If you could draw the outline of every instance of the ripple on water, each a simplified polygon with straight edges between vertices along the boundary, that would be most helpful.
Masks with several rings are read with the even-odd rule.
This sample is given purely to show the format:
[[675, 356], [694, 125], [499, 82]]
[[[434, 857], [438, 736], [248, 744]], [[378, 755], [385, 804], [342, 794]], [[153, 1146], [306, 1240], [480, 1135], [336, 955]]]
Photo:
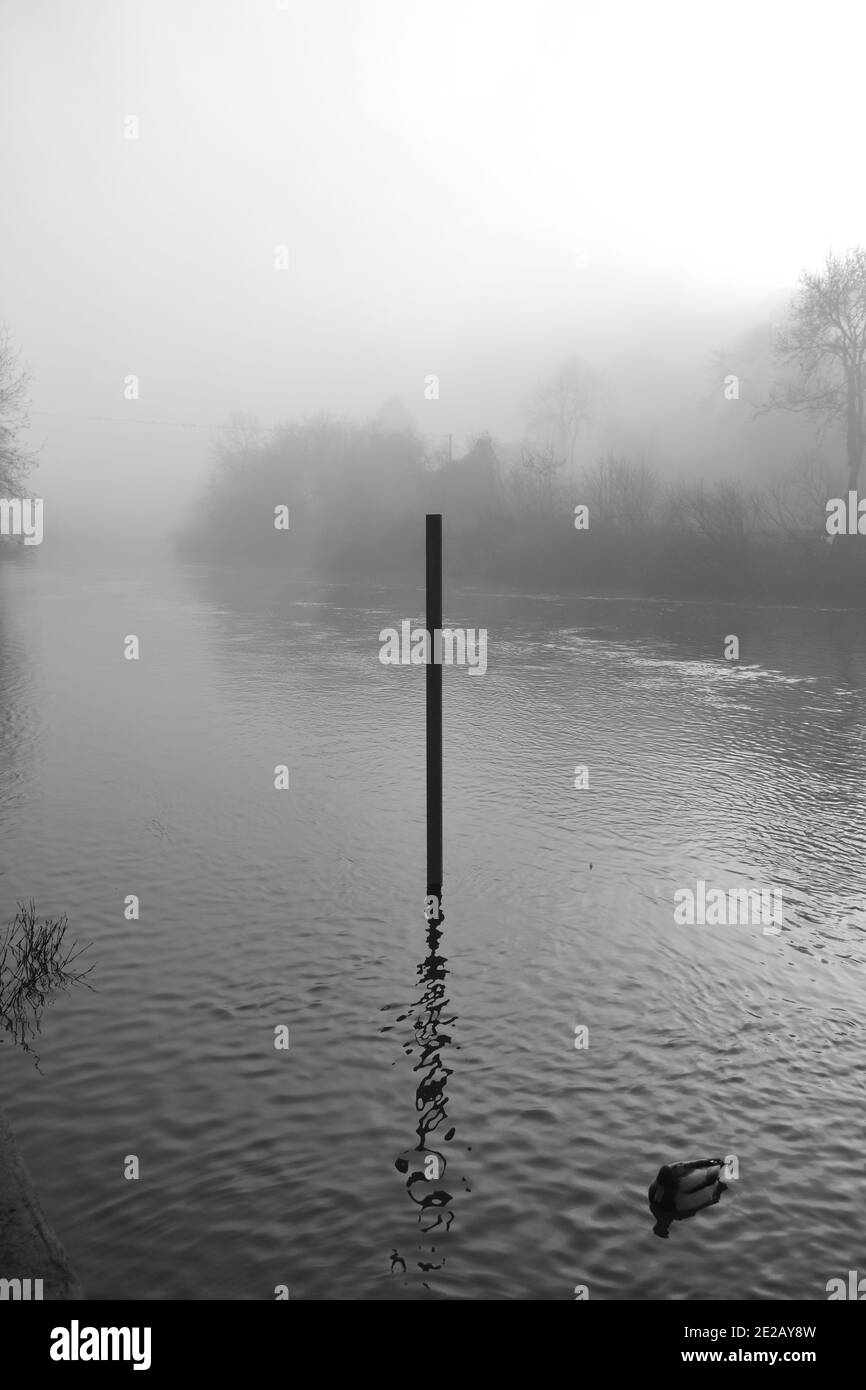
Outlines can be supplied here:
[[[419, 891], [424, 866], [422, 692], [416, 671], [386, 671], [378, 661], [378, 629], [418, 608], [418, 593], [326, 599], [234, 596], [229, 579], [184, 574], [113, 585], [45, 574], [3, 590], [0, 785], [6, 864], [3, 911], [23, 895], [68, 916], [76, 936], [93, 941], [97, 989], [58, 1000], [45, 1015], [42, 1078], [7, 1049], [5, 1096], [45, 1202], [93, 1298], [270, 1298], [280, 1282], [297, 1298], [569, 1298], [585, 1282], [594, 1298], [824, 1298], [827, 1279], [862, 1264], [861, 1150], [866, 832], [862, 638], [851, 615], [750, 610], [748, 667], [711, 659], [704, 634], [721, 616], [711, 605], [530, 601], [483, 595], [491, 662], [484, 681], [447, 674], [445, 929], [434, 952], [425, 941]], [[645, 1190], [663, 1160], [736, 1154], [741, 1174], [716, 1208], [656, 1238]], [[675, 924], [672, 895], [700, 878], [723, 887], [778, 883], [789, 907], [782, 935]], [[131, 597], [149, 618], [151, 640], [170, 656], [171, 677], [144, 662], [132, 695], [99, 659], [101, 634], [121, 630]], [[425, 1232], [397, 1157], [418, 1152], [420, 1122], [425, 1152], [442, 1152], [450, 1223]], [[84, 651], [69, 691], [52, 680], [56, 651]], [[273, 792], [275, 762], [291, 764], [291, 795]], [[124, 1155], [140, 1156], [142, 1182], [123, 1181]], [[141, 894], [141, 920], [124, 920], [126, 893]], [[289, 1052], [273, 1048], [275, 1026], [290, 1028]], [[590, 788], [574, 789], [575, 765], [590, 767]], [[455, 595], [455, 607], [478, 612], [478, 598]], [[575, 1026], [588, 1027], [588, 1048], [575, 1049]]]

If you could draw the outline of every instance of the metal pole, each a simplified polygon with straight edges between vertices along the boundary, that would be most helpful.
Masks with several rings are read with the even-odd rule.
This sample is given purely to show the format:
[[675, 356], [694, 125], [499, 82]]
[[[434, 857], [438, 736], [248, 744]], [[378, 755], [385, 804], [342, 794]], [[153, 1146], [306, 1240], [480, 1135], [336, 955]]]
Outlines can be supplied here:
[[426, 671], [426, 789], [427, 811], [427, 895], [441, 900], [443, 876], [443, 786], [442, 763], [442, 665], [432, 660], [436, 651], [441, 652], [441, 643], [434, 642], [434, 634], [442, 629], [443, 587], [443, 519], [441, 514], [427, 514], [426, 519], [426, 624], [430, 645], [430, 657]]

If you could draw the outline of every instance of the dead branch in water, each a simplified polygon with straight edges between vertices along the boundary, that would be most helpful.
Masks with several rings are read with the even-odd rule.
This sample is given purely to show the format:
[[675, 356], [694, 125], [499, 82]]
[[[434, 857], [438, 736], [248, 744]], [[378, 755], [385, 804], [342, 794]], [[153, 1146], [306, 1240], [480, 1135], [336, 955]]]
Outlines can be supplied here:
[[28, 904], [19, 903], [16, 915], [0, 939], [0, 1026], [17, 1043], [35, 1056], [37, 1068], [39, 1060], [28, 1041], [41, 1031], [41, 1018], [44, 1008], [62, 990], [74, 984], [85, 983], [92, 966], [83, 971], [75, 967], [75, 963], [89, 947], [67, 941], [68, 921], [65, 913], [56, 919], [39, 919], [32, 899]]

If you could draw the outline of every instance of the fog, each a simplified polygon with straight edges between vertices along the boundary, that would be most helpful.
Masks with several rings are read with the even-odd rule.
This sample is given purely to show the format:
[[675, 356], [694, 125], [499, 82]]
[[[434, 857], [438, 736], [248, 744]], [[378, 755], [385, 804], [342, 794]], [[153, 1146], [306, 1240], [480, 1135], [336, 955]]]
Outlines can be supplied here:
[[[860, 65], [862, 22], [844, 5], [765, 4], [618, 6], [405, 0], [277, 0], [3, 0], [0, 88], [5, 136], [0, 154], [5, 207], [1, 314], [32, 370], [31, 442], [41, 455], [29, 487], [45, 499], [46, 534], [166, 537], [196, 504], [219, 428], [235, 410], [256, 415], [265, 427], [320, 411], [369, 418], [386, 399], [399, 398], [424, 437], [522, 439], [531, 389], [575, 352], [608, 374], [614, 405], [586, 449], [610, 442], [647, 452], [659, 470], [761, 469], [770, 425], [726, 441], [698, 426], [711, 355], [779, 315], [800, 272], [862, 238]], [[125, 400], [124, 381], [137, 375], [141, 398]], [[424, 397], [428, 376], [439, 376], [439, 399]], [[275, 268], [275, 247], [286, 247], [287, 269]]]
[[[0, 1299], [147, 1303], [100, 1343], [155, 1323], [154, 1366], [175, 1341], [202, 1382], [205, 1358], [268, 1352], [243, 1326], [158, 1325], [175, 1303], [317, 1301], [565, 1300], [655, 1305], [629, 1332], [635, 1358], [677, 1357], [660, 1317], [687, 1343], [718, 1329], [711, 1304], [866, 1300], [862, 1167], [866, 898], [866, 289], [862, 4], [728, 0], [0, 0], [0, 839]], [[728, 1359], [816, 1356], [809, 1328], [787, 1328], [789, 1352], [723, 1310]], [[79, 1360], [101, 1339], [75, 1322]]]

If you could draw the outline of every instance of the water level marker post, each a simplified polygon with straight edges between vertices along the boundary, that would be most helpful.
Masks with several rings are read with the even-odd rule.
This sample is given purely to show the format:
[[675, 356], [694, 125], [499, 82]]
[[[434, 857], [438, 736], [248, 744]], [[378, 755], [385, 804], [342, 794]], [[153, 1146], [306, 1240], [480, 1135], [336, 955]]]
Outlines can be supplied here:
[[430, 645], [426, 670], [426, 802], [427, 824], [427, 899], [436, 898], [437, 910], [434, 917], [428, 904], [428, 921], [442, 918], [441, 903], [443, 877], [443, 767], [442, 742], [442, 663], [433, 659], [440, 647], [433, 634], [441, 631], [443, 607], [443, 518], [441, 514], [426, 514], [426, 626]]

